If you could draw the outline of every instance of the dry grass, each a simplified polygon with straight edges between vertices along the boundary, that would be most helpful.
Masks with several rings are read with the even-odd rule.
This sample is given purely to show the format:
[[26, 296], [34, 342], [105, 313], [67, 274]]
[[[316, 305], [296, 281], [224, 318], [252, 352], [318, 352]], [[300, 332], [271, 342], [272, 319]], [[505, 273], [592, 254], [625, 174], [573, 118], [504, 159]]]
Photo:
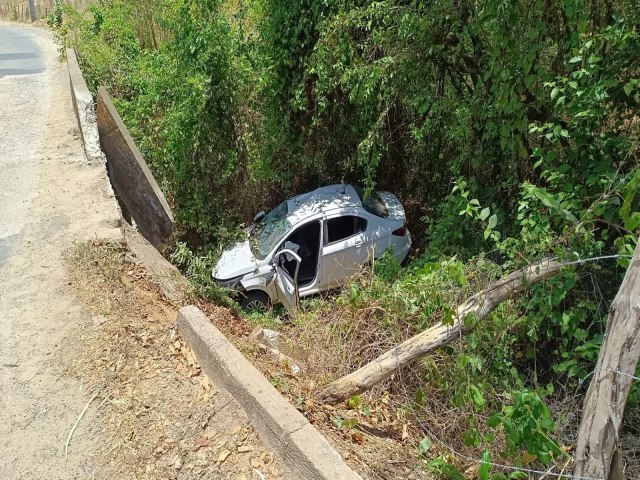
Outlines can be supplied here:
[[129, 261], [125, 247], [120, 244], [95, 243], [79, 244], [67, 254], [71, 288], [82, 301], [91, 320], [72, 342], [61, 349], [66, 353], [59, 359], [62, 372], [82, 379], [87, 395], [98, 394], [84, 422], [93, 422], [92, 430], [102, 430], [108, 441], [103, 447], [94, 478], [156, 479], [161, 478], [192, 479], [198, 478], [243, 479], [260, 478], [253, 470], [258, 469], [272, 479], [282, 478], [271, 454], [265, 451], [242, 411], [238, 409], [225, 392], [218, 391], [201, 372], [193, 354], [179, 338], [174, 328], [176, 306], [165, 301], [158, 288], [142, 267]]
[[[252, 458], [257, 461], [268, 459], [254, 432], [244, 421], [216, 414], [225, 400], [212, 389], [186, 346], [177, 338], [174, 326], [176, 305], [168, 303], [143, 268], [130, 262], [122, 245], [81, 244], [68, 254], [73, 289], [82, 298], [92, 316], [107, 320], [99, 326], [88, 325], [63, 363], [67, 373], [83, 378], [89, 393], [100, 392], [96, 402], [108, 399], [97, 414], [97, 424], [111, 436], [104, 448], [100, 473], [121, 478], [207, 478], [240, 478]], [[488, 413], [455, 408], [438, 382], [425, 383], [425, 371], [433, 377], [447, 372], [463, 344], [453, 344], [448, 352], [439, 351], [361, 396], [359, 405], [328, 406], [314, 403], [313, 394], [320, 386], [355, 369], [415, 333], [415, 319], [389, 319], [382, 304], [370, 303], [358, 309], [332, 298], [327, 302], [318, 302], [295, 316], [292, 323], [283, 323], [276, 317], [260, 317], [290, 339], [297, 349], [296, 362], [303, 374], [293, 376], [290, 365], [260, 348], [248, 338], [255, 325], [225, 308], [201, 300], [197, 303], [217, 327], [249, 357], [283, 395], [321, 431], [359, 473], [370, 479], [417, 479], [438, 477], [425, 468], [429, 460], [439, 456], [456, 465], [469, 479], [476, 478], [480, 450], [466, 446], [463, 439], [471, 417], [482, 430]], [[550, 405], [558, 424], [557, 437], [568, 447], [574, 446], [583, 392], [557, 390]], [[635, 429], [627, 428], [620, 441], [629, 479], [640, 477], [640, 446]], [[426, 434], [434, 441], [426, 457], [418, 455], [417, 446]], [[236, 453], [238, 445], [256, 445], [254, 453], [244, 456]], [[480, 290], [490, 279], [479, 275], [469, 290]], [[492, 446], [497, 461], [505, 440], [499, 436]], [[626, 414], [627, 425], [633, 426], [638, 414], [637, 407]], [[570, 470], [572, 464], [561, 462], [554, 472]], [[218, 466], [219, 456], [226, 451], [235, 452]], [[418, 390], [425, 396], [421, 407], [414, 402]], [[468, 292], [458, 291], [451, 294], [462, 300]], [[176, 459], [184, 467], [175, 469]]]
[[[455, 408], [445, 386], [456, 380], [446, 374], [455, 370], [453, 363], [459, 354], [468, 351], [465, 342], [455, 342], [446, 348], [435, 352], [412, 367], [404, 369], [382, 384], [360, 396], [360, 404], [355, 409], [343, 404], [334, 407], [313, 403], [313, 394], [321, 386], [358, 368], [416, 333], [416, 320], [391, 317], [382, 304], [372, 301], [361, 307], [346, 304], [338, 298], [331, 298], [309, 306], [294, 317], [292, 322], [275, 324], [274, 328], [288, 337], [304, 353], [295, 359], [303, 374], [294, 377], [288, 364], [241, 338], [236, 340], [245, 353], [273, 382], [282, 393], [321, 430], [356, 469], [371, 479], [429, 478], [433, 476], [425, 467], [428, 461], [439, 456], [454, 464], [468, 478], [477, 478], [478, 461], [483, 450], [465, 444], [465, 435], [474, 423], [480, 431], [489, 431], [486, 423], [492, 411], [475, 409], [470, 405]], [[557, 421], [556, 437], [570, 454], [575, 445], [581, 405], [586, 385], [579, 391], [563, 389], [556, 385], [556, 393], [547, 399], [553, 416]], [[637, 431], [626, 428], [620, 441], [629, 478], [640, 478], [640, 453]], [[552, 467], [529, 462], [524, 467], [550, 473], [571, 472], [572, 460], [569, 455]], [[454, 291], [450, 294], [461, 302], [469, 293], [486, 287], [492, 278], [478, 273], [466, 290]], [[513, 465], [517, 461], [500, 458], [499, 452], [505, 450], [505, 437], [499, 434], [489, 446], [495, 463]], [[433, 442], [427, 456], [419, 456], [418, 444], [426, 435]], [[638, 408], [627, 410], [625, 417], [627, 426], [634, 426]], [[340, 428], [336, 418], [357, 420], [357, 426]], [[495, 405], [503, 404], [507, 399], [487, 397], [487, 401]], [[506, 314], [514, 306], [507, 302], [501, 306]], [[415, 402], [418, 391], [424, 396], [419, 405]], [[512, 472], [506, 468], [496, 467], [494, 471]], [[544, 474], [534, 475], [529, 478], [542, 478]]]

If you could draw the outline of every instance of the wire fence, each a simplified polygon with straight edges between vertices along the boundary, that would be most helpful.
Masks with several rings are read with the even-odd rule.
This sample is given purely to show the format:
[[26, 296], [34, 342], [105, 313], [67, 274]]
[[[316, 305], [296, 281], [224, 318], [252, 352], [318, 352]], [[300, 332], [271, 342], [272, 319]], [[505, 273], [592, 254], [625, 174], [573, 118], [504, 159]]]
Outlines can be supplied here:
[[[513, 472], [521, 472], [529, 475], [536, 475], [540, 478], [552, 477], [555, 478], [572, 478], [575, 480], [606, 480], [599, 477], [576, 476], [569, 472], [564, 472], [571, 460], [570, 458], [560, 472], [554, 472], [555, 465], [546, 470], [541, 470], [493, 462], [488, 462], [481, 459], [471, 457], [457, 450], [433, 432], [420, 418], [413, 404], [409, 401], [409, 406], [413, 416], [429, 439], [439, 444], [457, 457], [474, 464], [485, 464], [498, 469], [507, 470]], [[640, 377], [616, 370], [608, 368], [596, 368], [581, 380], [575, 390], [574, 395], [575, 399], [579, 390], [586, 379], [592, 376], [599, 371], [607, 371], [629, 377], [636, 381], [640, 381]], [[402, 373], [399, 371], [400, 383], [404, 385], [402, 381]]]
[[[409, 408], [414, 418], [424, 433], [430, 440], [434, 441], [459, 458], [476, 465], [485, 464], [493, 468], [514, 472], [521, 472], [528, 475], [534, 475], [541, 479], [548, 478], [572, 478], [575, 480], [606, 480], [600, 477], [578, 476], [574, 475], [570, 472], [565, 471], [571, 462], [572, 458], [568, 460], [559, 472], [552, 471], [559, 466], [555, 465], [546, 470], [542, 470], [494, 462], [488, 462], [478, 458], [474, 458], [459, 451], [434, 433], [429, 427], [421, 418], [412, 402], [408, 402]], [[606, 371], [630, 378], [635, 382], [640, 381], [640, 377], [629, 373], [609, 368], [595, 368], [583, 378], [579, 382], [574, 391], [572, 398], [572, 404], [574, 404], [584, 383], [598, 371]], [[616, 260], [620, 258], [626, 258], [633, 259], [635, 255], [607, 255], [575, 260], [564, 263], [563, 266], [569, 266], [582, 264], [604, 260]], [[398, 372], [399, 379], [406, 396], [409, 397], [405, 384], [402, 379], [402, 372], [401, 368]]]

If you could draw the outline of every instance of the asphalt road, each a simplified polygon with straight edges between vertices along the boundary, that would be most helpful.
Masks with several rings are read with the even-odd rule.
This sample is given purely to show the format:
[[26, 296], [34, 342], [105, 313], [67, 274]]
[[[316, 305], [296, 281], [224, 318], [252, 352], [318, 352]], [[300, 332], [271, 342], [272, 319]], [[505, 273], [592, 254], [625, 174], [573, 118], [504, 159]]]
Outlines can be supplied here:
[[0, 24], [0, 267], [6, 262], [22, 228], [26, 210], [34, 193], [35, 183], [38, 166], [34, 160], [42, 149], [42, 132], [45, 126], [48, 105], [38, 101], [39, 94], [48, 91], [45, 84], [45, 60], [40, 32], [36, 30]]
[[41, 73], [45, 70], [45, 63], [42, 51], [34, 37], [33, 33], [20, 27], [6, 26], [0, 29], [0, 77], [16, 75], [25, 75]]

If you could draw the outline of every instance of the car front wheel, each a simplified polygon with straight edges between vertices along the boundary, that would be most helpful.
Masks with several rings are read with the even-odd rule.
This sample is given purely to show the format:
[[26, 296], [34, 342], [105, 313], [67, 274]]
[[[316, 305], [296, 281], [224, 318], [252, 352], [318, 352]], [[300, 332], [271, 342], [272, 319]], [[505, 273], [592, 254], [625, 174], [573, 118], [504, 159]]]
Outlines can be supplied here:
[[270, 306], [270, 300], [268, 295], [264, 292], [256, 290], [244, 292], [242, 299], [240, 303], [241, 307], [246, 311], [257, 311], [264, 312], [268, 310]]

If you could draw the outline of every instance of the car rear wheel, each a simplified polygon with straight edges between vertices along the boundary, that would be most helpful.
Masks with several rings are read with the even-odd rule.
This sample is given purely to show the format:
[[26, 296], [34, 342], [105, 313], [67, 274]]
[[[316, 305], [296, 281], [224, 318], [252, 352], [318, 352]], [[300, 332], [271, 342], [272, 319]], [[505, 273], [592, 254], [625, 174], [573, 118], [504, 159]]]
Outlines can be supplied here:
[[270, 305], [270, 300], [268, 295], [264, 292], [256, 290], [252, 290], [244, 293], [243, 297], [240, 303], [241, 307], [246, 311], [256, 311], [265, 312], [269, 309]]

